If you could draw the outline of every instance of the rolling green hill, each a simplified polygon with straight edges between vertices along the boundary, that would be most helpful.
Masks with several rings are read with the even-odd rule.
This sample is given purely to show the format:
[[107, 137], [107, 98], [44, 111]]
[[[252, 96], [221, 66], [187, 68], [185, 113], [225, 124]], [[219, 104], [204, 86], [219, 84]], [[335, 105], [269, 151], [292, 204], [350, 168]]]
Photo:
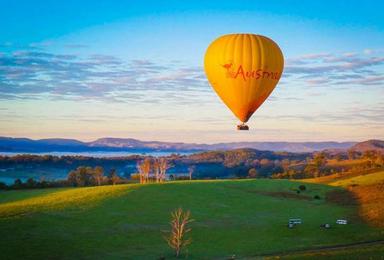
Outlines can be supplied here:
[[368, 185], [384, 181], [384, 171], [379, 171], [372, 173], [363, 175], [355, 176], [349, 178], [338, 180], [333, 181], [327, 184], [334, 186], [341, 186], [346, 187], [350, 185]]
[[[307, 190], [298, 194], [294, 191], [301, 183], [284, 180], [260, 180], [236, 180], [173, 182], [164, 184], [104, 186], [100, 187], [10, 191], [0, 192], [0, 234], [4, 243], [0, 243], [0, 251], [3, 259], [121, 259], [157, 259], [161, 257], [172, 258], [173, 254], [164, 241], [162, 231], [167, 229], [171, 211], [178, 207], [190, 210], [193, 218], [191, 235], [193, 242], [183, 256], [193, 259], [224, 259], [234, 255], [239, 258], [273, 254], [285, 254], [291, 251], [380, 239], [383, 235], [381, 230], [368, 225], [358, 217], [357, 205], [346, 206], [326, 200], [326, 194], [340, 188], [317, 184], [305, 184]], [[334, 223], [337, 218], [348, 218], [352, 224], [339, 226], [334, 225], [328, 230], [318, 228], [321, 223]], [[287, 229], [287, 220], [292, 217], [299, 217], [303, 219], [303, 224], [292, 229]], [[319, 195], [321, 200], [314, 199], [314, 195]]]
[[349, 195], [355, 202], [358, 207], [358, 213], [361, 218], [371, 225], [384, 228], [384, 195], [383, 191], [384, 185], [384, 171], [380, 170], [369, 173], [359, 174], [360, 173], [348, 174], [335, 174], [322, 177], [302, 180], [311, 183], [323, 183], [332, 186], [342, 187], [346, 190], [344, 193]]
[[313, 178], [302, 179], [301, 181], [309, 183], [325, 184], [335, 186], [341, 186], [345, 187], [349, 185], [356, 184], [366, 185], [367, 184], [373, 184], [384, 180], [384, 172], [381, 167], [377, 169], [373, 169], [348, 173], [337, 173], [329, 175]]

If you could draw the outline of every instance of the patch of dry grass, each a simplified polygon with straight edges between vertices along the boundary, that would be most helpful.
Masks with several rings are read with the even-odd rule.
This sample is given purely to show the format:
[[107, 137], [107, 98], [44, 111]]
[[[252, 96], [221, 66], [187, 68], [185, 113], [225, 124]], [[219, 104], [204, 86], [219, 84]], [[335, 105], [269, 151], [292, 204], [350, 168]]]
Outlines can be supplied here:
[[348, 188], [355, 196], [359, 202], [360, 206], [359, 213], [361, 217], [370, 223], [376, 226], [384, 227], [384, 182], [383, 182], [373, 184], [360, 186], [351, 186]]
[[359, 209], [358, 215], [367, 222], [372, 225], [380, 227], [384, 227], [384, 171], [380, 171], [372, 173], [348, 176], [349, 175], [343, 175], [345, 176], [335, 174], [333, 175], [317, 178], [305, 180], [305, 182], [316, 183], [327, 183], [328, 185], [344, 187], [344, 190], [336, 190], [332, 191], [327, 194], [327, 200], [330, 202], [336, 203], [340, 205], [358, 205]]

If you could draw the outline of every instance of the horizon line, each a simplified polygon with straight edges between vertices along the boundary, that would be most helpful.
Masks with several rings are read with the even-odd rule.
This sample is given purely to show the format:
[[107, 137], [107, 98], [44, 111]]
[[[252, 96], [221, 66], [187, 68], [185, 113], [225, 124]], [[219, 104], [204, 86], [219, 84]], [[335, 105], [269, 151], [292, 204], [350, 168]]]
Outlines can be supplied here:
[[206, 145], [225, 143], [264, 143], [268, 142], [273, 143], [321, 143], [325, 142], [348, 143], [356, 143], [374, 140], [384, 140], [380, 138], [369, 138], [362, 141], [356, 140], [349, 140], [345, 141], [337, 140], [326, 140], [318, 141], [320, 140], [315, 141], [311, 140], [299, 141], [295, 140], [295, 141], [286, 140], [282, 141], [271, 140], [255, 141], [239, 141], [217, 142], [211, 142], [207, 143], [203, 142], [202, 143], [194, 142], [170, 141], [149, 140], [129, 137], [117, 137], [107, 136], [99, 137], [94, 139], [88, 140], [74, 138], [54, 137], [39, 138], [35, 138], [24, 136], [6, 136], [0, 135], [0, 138], [24, 139], [29, 139], [34, 141], [59, 139], [60, 140], [74, 140], [86, 143], [93, 142], [102, 139], [129, 139], [141, 141], [146, 142], [152, 142], [173, 143], [196, 144], [208, 144]]

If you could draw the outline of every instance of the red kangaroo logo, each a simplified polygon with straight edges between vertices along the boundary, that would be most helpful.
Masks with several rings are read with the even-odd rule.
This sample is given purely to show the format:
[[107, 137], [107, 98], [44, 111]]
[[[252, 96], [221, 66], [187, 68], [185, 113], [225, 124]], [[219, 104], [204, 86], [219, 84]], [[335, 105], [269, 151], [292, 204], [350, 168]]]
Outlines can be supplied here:
[[226, 64], [222, 65], [225, 69], [229, 70], [231, 68], [233, 64], [231, 63]]
[[221, 66], [227, 70], [226, 76], [229, 78], [233, 78], [234, 74], [233, 67], [232, 69], [233, 63], [231, 62], [229, 63], [224, 64]]

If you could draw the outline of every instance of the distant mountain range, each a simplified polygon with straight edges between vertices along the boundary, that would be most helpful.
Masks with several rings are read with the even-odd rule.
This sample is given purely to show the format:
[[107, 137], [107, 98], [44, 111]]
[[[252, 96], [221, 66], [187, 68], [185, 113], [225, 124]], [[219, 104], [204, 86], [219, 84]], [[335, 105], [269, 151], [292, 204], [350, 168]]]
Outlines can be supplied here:
[[[338, 149], [344, 150], [353, 147], [357, 150], [362, 148], [358, 145], [364, 143], [350, 142], [234, 142], [228, 143], [206, 144], [185, 143], [177, 142], [143, 141], [130, 138], [101, 138], [91, 142], [84, 142], [72, 139], [46, 139], [34, 140], [26, 138], [22, 138], [0, 137], [0, 152], [78, 152], [101, 151], [109, 151], [146, 152], [154, 152], [158, 151], [171, 152], [193, 152], [213, 150], [228, 150], [242, 148], [250, 148], [259, 150], [274, 151], [301, 152], [312, 152], [314, 151]], [[368, 144], [364, 144], [363, 147], [383, 146], [384, 141], [374, 140], [370, 140]]]

